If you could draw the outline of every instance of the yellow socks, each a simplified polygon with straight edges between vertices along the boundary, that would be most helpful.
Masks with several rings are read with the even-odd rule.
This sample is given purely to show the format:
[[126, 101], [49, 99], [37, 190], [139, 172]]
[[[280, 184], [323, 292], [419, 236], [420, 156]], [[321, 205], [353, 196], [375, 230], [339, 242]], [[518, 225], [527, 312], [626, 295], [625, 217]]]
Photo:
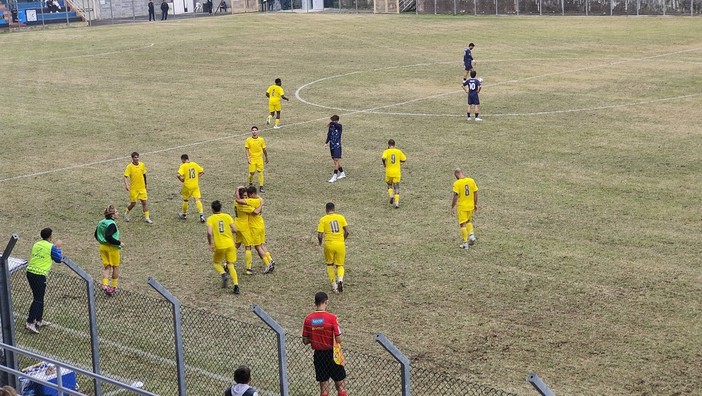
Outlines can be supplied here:
[[278, 126], [279, 124], [279, 120], [277, 117], [275, 120], [275, 126]]
[[245, 261], [246, 269], [251, 269], [252, 267], [252, 254], [251, 250], [247, 250], [249, 249], [245, 250]]
[[150, 213], [149, 211], [145, 211], [144, 214], [145, 219], [149, 219], [150, 218], [149, 213]]
[[461, 227], [460, 229], [463, 242], [468, 242], [468, 237], [469, 233], [467, 228], [465, 227]]
[[330, 281], [332, 285], [336, 285], [336, 276], [334, 267], [332, 264], [328, 264], [327, 267], [327, 274]]
[[272, 258], [271, 254], [267, 251], [265, 255], [265, 256], [268, 260], [269, 262], [272, 261], [273, 261]]
[[228, 272], [231, 278], [232, 284], [234, 285], [238, 285], [238, 275], [236, 271], [235, 267], [233, 263], [228, 263], [227, 266]]
[[223, 267], [220, 263], [214, 263], [213, 266], [216, 271], [219, 275], [221, 275], [225, 273], [225, 271]]
[[343, 281], [344, 273], [345, 273], [344, 266], [336, 266], [337, 276], [339, 282], [341, 282]]
[[188, 201], [184, 201], [182, 205], [181, 213], [186, 214], [188, 209], [189, 204]]
[[249, 184], [253, 184], [253, 174], [249, 174], [248, 178], [248, 182]]
[[[197, 201], [196, 202], [196, 206], [199, 213], [199, 214], [203, 214], [204, 211], [202, 202], [199, 200]], [[185, 213], [185, 211], [182, 212]]]
[[388, 188], [387, 193], [388, 191], [388, 197], [392, 198], [394, 193], [394, 190], [392, 188]]
[[112, 278], [111, 281], [111, 286], [112, 288], [116, 288], [117, 287], [118, 279], [114, 278]]
[[394, 201], [396, 205], [399, 204], [400, 199], [400, 195], [399, 193], [394, 195]]
[[108, 286], [109, 282], [108, 284], [108, 278], [103, 278], [102, 285], [104, 286]]
[[473, 234], [474, 232], [474, 228], [472, 222], [473, 221], [471, 221], [467, 223], [467, 234]]
[[258, 178], [259, 186], [263, 186], [264, 184], [264, 176], [263, 172], [259, 172], [258, 174]]

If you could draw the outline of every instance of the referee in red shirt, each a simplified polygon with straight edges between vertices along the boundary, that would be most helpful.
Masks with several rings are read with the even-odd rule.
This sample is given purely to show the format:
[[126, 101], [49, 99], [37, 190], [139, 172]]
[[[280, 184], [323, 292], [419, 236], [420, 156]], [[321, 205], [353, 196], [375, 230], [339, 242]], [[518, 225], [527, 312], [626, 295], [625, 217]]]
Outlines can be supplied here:
[[314, 352], [314, 363], [316, 378], [320, 385], [320, 396], [329, 396], [329, 385], [328, 380], [331, 378], [334, 382], [339, 396], [347, 396], [344, 381], [346, 377], [344, 366], [335, 363], [333, 357], [333, 350], [334, 338], [337, 343], [341, 343], [342, 339], [341, 330], [336, 316], [326, 311], [328, 304], [328, 295], [324, 292], [319, 291], [315, 295], [315, 302], [316, 310], [305, 317], [302, 335], [304, 344], [310, 344]]

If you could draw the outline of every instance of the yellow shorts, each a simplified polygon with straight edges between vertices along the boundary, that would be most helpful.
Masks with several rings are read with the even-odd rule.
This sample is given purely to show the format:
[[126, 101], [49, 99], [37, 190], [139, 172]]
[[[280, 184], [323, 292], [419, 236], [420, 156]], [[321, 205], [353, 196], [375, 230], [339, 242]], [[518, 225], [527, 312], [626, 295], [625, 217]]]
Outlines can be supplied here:
[[389, 184], [400, 183], [401, 177], [402, 176], [392, 177], [386, 175], [386, 183]]
[[146, 189], [136, 190], [134, 189], [130, 189], [130, 203], [137, 202], [137, 200], [147, 201], [147, 193]]
[[232, 247], [221, 249], [215, 249], [213, 256], [213, 260], [215, 264], [221, 264], [225, 259], [227, 263], [235, 263], [237, 258], [236, 253], [236, 249], [233, 245]]
[[344, 265], [346, 251], [345, 250], [345, 242], [332, 242], [330, 243], [324, 243], [324, 252], [325, 262], [328, 264]]
[[199, 186], [191, 189], [184, 186], [183, 185], [182, 192], [182, 196], [184, 201], [186, 201], [190, 199], [190, 198], [199, 199], [201, 198], [201, 194]]
[[117, 267], [120, 265], [120, 260], [121, 256], [120, 253], [120, 249], [114, 245], [108, 244], [100, 244], [99, 249], [100, 255], [104, 266], [108, 266]]
[[465, 210], [457, 209], [457, 215], [459, 224], [467, 223], [467, 222], [471, 221], [473, 212], [473, 210]]
[[264, 168], [264, 163], [263, 159], [259, 159], [261, 160], [252, 160], [252, 161], [248, 166], [248, 172], [253, 173], [257, 171], [259, 172], [263, 172]]
[[251, 230], [247, 228], [246, 229], [240, 228], [238, 228], [235, 236], [235, 240], [236, 244], [242, 244], [245, 246], [252, 246], [253, 242], [252, 233], [251, 235]]
[[252, 242], [253, 246], [257, 246], [262, 244], [265, 243], [265, 227], [263, 228], [250, 228], [251, 232]]
[[281, 103], [280, 101], [274, 102], [270, 102], [269, 100], [269, 112], [280, 111], [281, 111], [282, 107], [281, 108]]

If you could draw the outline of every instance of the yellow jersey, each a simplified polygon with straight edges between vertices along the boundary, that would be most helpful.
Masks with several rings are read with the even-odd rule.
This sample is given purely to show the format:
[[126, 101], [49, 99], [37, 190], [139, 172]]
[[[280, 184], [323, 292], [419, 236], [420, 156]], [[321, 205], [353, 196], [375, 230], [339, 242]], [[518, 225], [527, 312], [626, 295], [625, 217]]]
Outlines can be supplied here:
[[458, 201], [457, 206], [459, 210], [469, 211], [474, 209], [474, 193], [478, 191], [478, 188], [475, 182], [472, 178], [466, 177], [455, 181], [453, 185], [453, 192], [458, 195]]
[[235, 201], [234, 203], [235, 213], [235, 226], [240, 230], [248, 230], [249, 226], [251, 213], [255, 210], [255, 207], [247, 204], [242, 204]]
[[198, 187], [199, 179], [199, 174], [203, 172], [203, 168], [194, 162], [187, 162], [180, 165], [178, 172], [179, 175], [184, 178], [183, 186], [187, 188], [192, 189]]
[[270, 86], [269, 86], [266, 92], [269, 96], [269, 103], [280, 103], [281, 97], [285, 95], [283, 88], [278, 85], [274, 84]]
[[124, 174], [125, 177], [129, 177], [130, 181], [130, 190], [146, 190], [146, 185], [144, 176], [147, 172], [145, 165], [142, 161], [137, 165], [132, 164], [134, 163], [129, 163], [126, 168]]
[[344, 242], [344, 228], [348, 225], [344, 216], [336, 213], [324, 215], [320, 220], [317, 231], [324, 234], [324, 239], [325, 243], [332, 242]]
[[407, 159], [404, 153], [400, 150], [396, 148], [388, 148], [382, 153], [382, 158], [385, 162], [386, 172], [386, 177], [401, 177], [401, 162], [403, 162]]
[[265, 141], [260, 135], [256, 138], [250, 137], [246, 140], [245, 144], [245, 148], [248, 149], [249, 155], [252, 162], [259, 160], [263, 157], [263, 151], [266, 147]]
[[[260, 229], [265, 227], [264, 218], [263, 220], [262, 214], [253, 214], [253, 213], [249, 215], [249, 228], [255, 228]], [[254, 210], [261, 206], [261, 202], [260, 198], [246, 198], [247, 205], [251, 206]]]
[[217, 213], [208, 217], [207, 222], [208, 226], [211, 226], [213, 230], [213, 242], [215, 249], [225, 249], [234, 246], [234, 241], [230, 225], [234, 223], [234, 219], [227, 213]]

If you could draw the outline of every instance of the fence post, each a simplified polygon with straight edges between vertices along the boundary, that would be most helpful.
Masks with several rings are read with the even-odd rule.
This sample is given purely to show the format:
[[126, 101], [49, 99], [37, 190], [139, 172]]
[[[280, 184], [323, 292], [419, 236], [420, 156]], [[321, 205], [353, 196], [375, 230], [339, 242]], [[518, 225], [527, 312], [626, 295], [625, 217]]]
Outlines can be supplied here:
[[375, 338], [376, 342], [380, 343], [383, 348], [395, 358], [401, 365], [402, 396], [411, 396], [410, 375], [410, 361], [398, 348], [381, 333], [376, 333]]
[[[1, 338], [2, 342], [12, 346], [16, 345], [14, 321], [13, 314], [14, 310], [11, 298], [10, 279], [8, 260], [13, 249], [19, 237], [17, 234], [13, 234], [0, 257], [0, 310]], [[17, 370], [17, 360], [13, 351], [5, 350], [0, 357], [0, 362], [4, 366]], [[14, 375], [4, 372], [0, 372], [0, 384], [16, 386], [16, 379]]]
[[287, 364], [286, 345], [284, 329], [276, 322], [258, 305], [252, 305], [251, 310], [267, 325], [277, 334], [278, 350], [279, 373], [280, 383], [280, 392], [281, 396], [289, 396], [287, 372]]
[[184, 355], [183, 346], [182, 329], [181, 304], [179, 300], [157, 281], [152, 277], [148, 277], [148, 284], [172, 304], [173, 310], [174, 333], [176, 353], [176, 361], [178, 373], [178, 396], [186, 396], [186, 384]]
[[528, 375], [528, 380], [532, 385], [540, 394], [542, 396], [556, 396], [551, 390], [541, 379], [534, 371]]
[[[86, 290], [88, 297], [88, 310], [90, 325], [91, 348], [93, 372], [97, 374], [101, 374], [99, 348], [99, 342], [97, 325], [95, 297], [94, 282], [92, 277], [75, 263], [72, 259], [64, 256], [63, 261], [69, 268], [86, 282]], [[101, 396], [102, 394], [101, 382], [95, 377], [94, 382], [96, 396]]]

